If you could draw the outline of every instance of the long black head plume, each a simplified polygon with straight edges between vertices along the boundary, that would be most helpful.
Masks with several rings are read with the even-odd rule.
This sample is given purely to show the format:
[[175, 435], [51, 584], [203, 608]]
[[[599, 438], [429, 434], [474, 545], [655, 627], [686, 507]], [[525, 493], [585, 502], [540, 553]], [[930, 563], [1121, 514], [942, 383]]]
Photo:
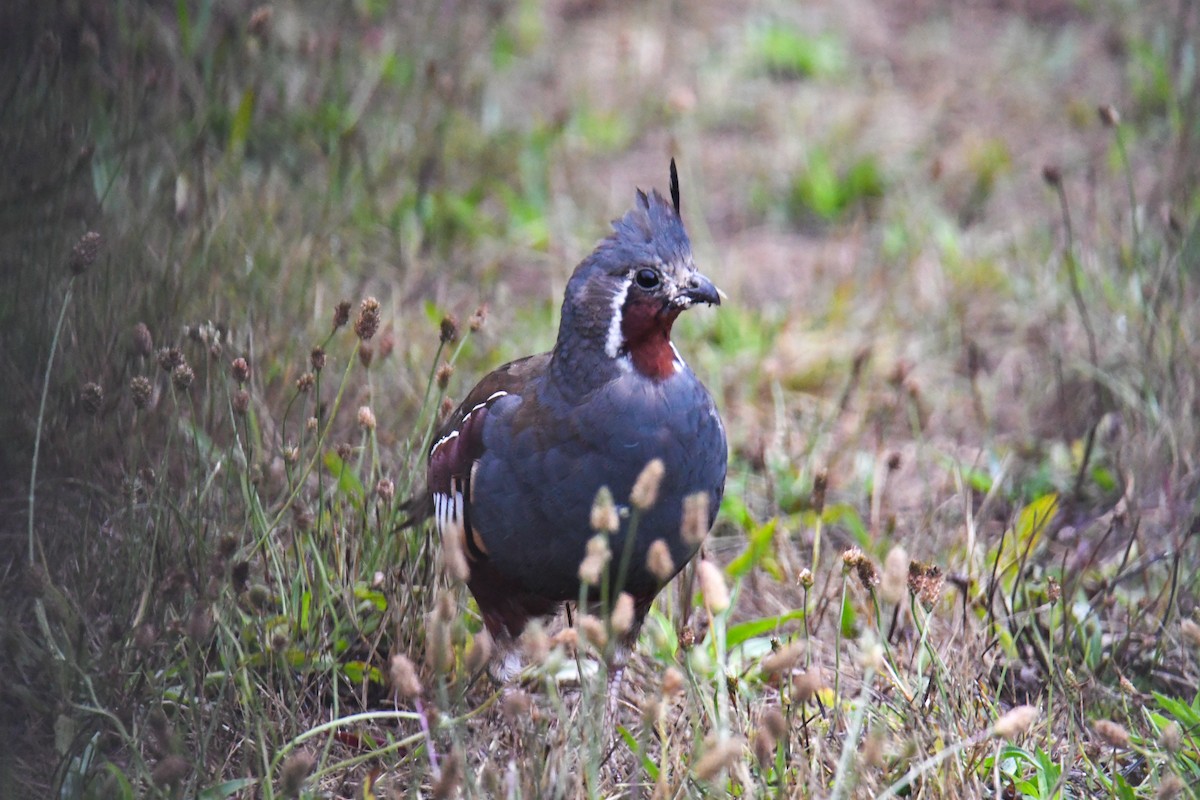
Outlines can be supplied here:
[[677, 216], [680, 214], [680, 193], [678, 175], [675, 160], [672, 156], [670, 163], [669, 172], [670, 174], [669, 187], [671, 199]]

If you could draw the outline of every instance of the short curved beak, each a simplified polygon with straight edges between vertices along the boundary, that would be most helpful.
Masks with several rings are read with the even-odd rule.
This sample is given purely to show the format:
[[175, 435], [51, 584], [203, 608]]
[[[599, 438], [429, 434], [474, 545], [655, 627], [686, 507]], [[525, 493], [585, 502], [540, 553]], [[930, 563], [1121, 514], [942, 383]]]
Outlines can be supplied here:
[[719, 290], [709, 279], [698, 272], [694, 272], [680, 295], [690, 300], [689, 304], [702, 303], [719, 306], [721, 302]]

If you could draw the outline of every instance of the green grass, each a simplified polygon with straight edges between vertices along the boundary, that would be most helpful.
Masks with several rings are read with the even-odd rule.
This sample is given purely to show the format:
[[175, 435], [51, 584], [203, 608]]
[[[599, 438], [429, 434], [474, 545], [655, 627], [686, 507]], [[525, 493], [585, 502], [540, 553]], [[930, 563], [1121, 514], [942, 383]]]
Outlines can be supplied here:
[[[1051, 30], [1007, 12], [992, 49], [964, 49], [951, 19], [915, 18], [885, 53], [832, 10], [817, 34], [690, 9], [575, 9], [569, 25], [538, 2], [446, 13], [435, 3], [276, 7], [268, 17], [248, 3], [60, 9], [33, 3], [15, 10], [2, 72], [0, 242], [9, 290], [0, 294], [6, 393], [0, 517], [1, 795], [76, 797], [594, 797], [1189, 797], [1200, 779], [1200, 638], [1195, 457], [1200, 396], [1196, 272], [1200, 194], [1175, 176], [1193, 174], [1197, 81], [1169, 20], [1096, 8]], [[684, 170], [684, 210], [698, 253], [730, 298], [678, 325], [679, 348], [717, 396], [731, 437], [729, 482], [703, 576], [691, 565], [655, 605], [615, 701], [606, 664], [620, 618], [573, 617], [529, 632], [519, 686], [475, 679], [490, 649], [469, 593], [452, 576], [430, 525], [404, 526], [440, 409], [498, 362], [550, 346], [567, 271], [641, 186], [653, 185], [667, 137]], [[1071, 96], [1074, 103], [1132, 103], [1118, 127], [1058, 118], [1062, 89], [1047, 79], [1030, 95], [1028, 76], [1061, 75], [1063, 52], [1099, 31], [1129, 40], [1128, 54], [1075, 66], [1078, 85], [1109, 68], [1127, 82], [1116, 97]], [[933, 106], [904, 76], [931, 64], [996, 92], [994, 119]], [[1056, 60], [1003, 49], [1013, 30], [1037, 42], [1061, 34]], [[1061, 140], [1064, 157], [1044, 186], [1029, 143]], [[88, 229], [102, 234], [97, 257], [85, 265], [71, 250]], [[365, 298], [379, 298], [379, 331], [360, 337]], [[136, 323], [152, 332], [150, 352], [138, 348]], [[338, 302], [351, 303], [348, 324], [333, 325]], [[1160, 225], [1150, 197], [1172, 202]]]

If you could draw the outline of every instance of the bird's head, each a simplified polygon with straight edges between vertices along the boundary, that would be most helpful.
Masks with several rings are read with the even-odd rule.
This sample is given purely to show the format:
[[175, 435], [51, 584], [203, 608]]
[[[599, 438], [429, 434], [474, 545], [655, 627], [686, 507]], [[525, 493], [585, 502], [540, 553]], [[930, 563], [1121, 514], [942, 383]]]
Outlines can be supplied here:
[[582, 337], [593, 342], [608, 360], [660, 380], [683, 368], [670, 340], [671, 327], [681, 312], [699, 303], [720, 305], [720, 294], [714, 284], [698, 271], [694, 263], [690, 243], [680, 217], [677, 173], [673, 159], [671, 163], [671, 202], [655, 190], [648, 195], [638, 189], [634, 207], [613, 224], [613, 230], [575, 270], [567, 286], [557, 352], [567, 355], [564, 337]]

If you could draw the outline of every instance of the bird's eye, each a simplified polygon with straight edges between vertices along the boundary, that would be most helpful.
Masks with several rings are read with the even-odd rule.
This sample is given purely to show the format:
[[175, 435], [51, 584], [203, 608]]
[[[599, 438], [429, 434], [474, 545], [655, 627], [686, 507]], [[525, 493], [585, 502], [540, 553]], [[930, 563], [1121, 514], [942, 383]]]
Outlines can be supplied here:
[[648, 268], [642, 268], [636, 274], [635, 279], [639, 287], [646, 289], [652, 289], [658, 286], [660, 282], [660, 278], [658, 274], [655, 270]]

